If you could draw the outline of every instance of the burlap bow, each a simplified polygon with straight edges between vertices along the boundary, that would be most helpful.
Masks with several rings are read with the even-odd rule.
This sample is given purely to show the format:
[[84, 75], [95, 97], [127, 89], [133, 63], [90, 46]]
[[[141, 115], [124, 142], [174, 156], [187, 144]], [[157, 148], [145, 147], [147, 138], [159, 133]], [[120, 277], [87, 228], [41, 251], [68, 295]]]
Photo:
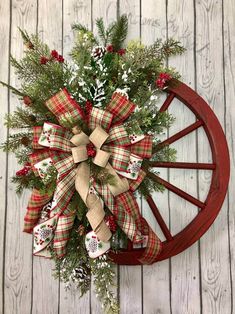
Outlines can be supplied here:
[[[128, 172], [132, 157], [137, 155], [142, 158], [151, 158], [152, 138], [139, 133], [135, 134], [128, 134], [126, 128], [123, 123], [129, 116], [136, 106], [120, 94], [115, 93], [105, 110], [93, 108], [89, 116], [88, 126], [93, 131], [89, 137], [83, 132], [75, 128], [74, 135], [66, 129], [60, 126], [52, 125], [50, 133], [50, 142], [45, 145], [47, 149], [40, 142], [43, 132], [43, 127], [34, 127], [33, 147], [37, 150], [30, 156], [32, 166], [50, 157], [58, 172], [58, 179], [55, 193], [56, 205], [51, 209], [49, 219], [39, 224], [38, 220], [42, 206], [50, 200], [52, 196], [46, 194], [40, 195], [38, 191], [34, 190], [31, 197], [25, 218], [25, 232], [31, 232], [34, 228], [35, 245], [34, 254], [48, 256], [49, 252], [48, 248], [51, 244], [59, 257], [64, 255], [67, 241], [74, 221], [75, 213], [68, 211], [68, 204], [76, 188], [88, 208], [87, 216], [91, 226], [101, 240], [106, 241], [111, 237], [111, 233], [104, 221], [103, 201], [115, 217], [117, 222], [132, 242], [141, 242], [146, 233], [149, 239], [146, 249], [141, 261], [145, 263], [153, 262], [160, 250], [160, 241], [140, 215], [139, 207], [132, 193], [139, 185], [145, 176], [144, 171], [139, 168], [133, 179]], [[68, 120], [75, 117], [77, 121], [85, 119], [80, 107], [71, 97], [68, 92], [64, 89], [47, 101], [46, 105], [55, 115], [62, 126]], [[91, 160], [97, 165], [104, 168], [115, 177], [115, 185], [99, 185], [92, 180], [88, 163], [87, 144], [92, 143], [96, 150], [96, 156]], [[90, 193], [91, 185], [97, 193]], [[37, 171], [34, 167], [35, 174], [38, 175]]]

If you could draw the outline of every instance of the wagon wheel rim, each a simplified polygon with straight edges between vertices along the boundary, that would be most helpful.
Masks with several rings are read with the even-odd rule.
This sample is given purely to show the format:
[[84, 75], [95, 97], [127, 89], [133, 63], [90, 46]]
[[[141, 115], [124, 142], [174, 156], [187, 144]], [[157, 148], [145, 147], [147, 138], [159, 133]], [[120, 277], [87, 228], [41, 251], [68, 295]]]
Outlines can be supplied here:
[[[189, 247], [199, 239], [207, 231], [214, 221], [220, 211], [226, 195], [229, 180], [230, 168], [229, 153], [225, 135], [218, 119], [210, 107], [197, 93], [184, 83], [176, 81], [165, 91], [169, 94], [160, 109], [161, 112], [167, 110], [175, 98], [179, 100], [193, 112], [197, 119], [194, 123], [160, 143], [156, 148], [159, 149], [166, 144], [171, 144], [199, 128], [203, 128], [208, 138], [212, 156], [212, 163], [166, 162], [150, 162], [150, 168], [158, 167], [190, 169], [212, 170], [212, 175], [211, 182], [208, 194], [204, 202], [202, 202], [198, 199], [178, 188], [169, 182], [154, 174], [148, 171], [146, 172], [153, 180], [161, 183], [165, 188], [198, 207], [200, 210], [196, 216], [187, 226], [174, 236], [171, 233], [150, 194], [146, 199], [151, 210], [166, 239], [163, 244], [161, 253], [156, 258], [155, 262], [169, 258], [180, 253]], [[127, 250], [123, 250], [117, 253], [110, 252], [110, 256], [117, 264], [132, 265], [136, 265], [140, 264], [139, 259], [143, 253], [144, 248], [138, 249], [134, 249], [130, 246]]]

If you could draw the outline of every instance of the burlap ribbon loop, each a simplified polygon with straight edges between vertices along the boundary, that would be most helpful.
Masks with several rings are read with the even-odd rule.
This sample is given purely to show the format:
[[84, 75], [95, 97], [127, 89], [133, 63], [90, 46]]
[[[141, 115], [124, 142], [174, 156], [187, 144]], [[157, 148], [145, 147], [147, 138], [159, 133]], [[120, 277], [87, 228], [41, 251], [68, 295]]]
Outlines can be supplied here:
[[72, 150], [72, 154], [74, 162], [75, 163], [77, 163], [87, 160], [88, 157], [87, 152], [86, 146], [82, 145], [83, 146], [74, 147], [70, 150]]
[[89, 142], [89, 137], [83, 132], [81, 130], [81, 132], [74, 135], [70, 140], [75, 146], [84, 145], [88, 144], [90, 141]]
[[100, 148], [102, 146], [109, 136], [102, 128], [103, 127], [97, 126], [94, 131], [93, 131], [89, 137], [89, 140], [93, 143], [96, 148]]
[[79, 165], [77, 169], [77, 173], [75, 181], [75, 187], [77, 191], [83, 200], [86, 205], [88, 209], [87, 216], [89, 222], [92, 228], [100, 240], [106, 242], [111, 238], [112, 234], [108, 227], [104, 221], [105, 213], [103, 207], [103, 203], [97, 195], [93, 194], [89, 194], [90, 173], [90, 169], [87, 163], [84, 162]]
[[106, 167], [107, 164], [110, 156], [112, 154], [99, 149], [97, 149], [96, 155], [93, 160], [93, 163], [101, 167]]
[[105, 242], [110, 238], [112, 234], [104, 221], [105, 213], [103, 209], [103, 203], [99, 197], [97, 195], [93, 194], [89, 194], [87, 197], [87, 205], [89, 209], [88, 213], [86, 215], [91, 226], [94, 231], [99, 239]]

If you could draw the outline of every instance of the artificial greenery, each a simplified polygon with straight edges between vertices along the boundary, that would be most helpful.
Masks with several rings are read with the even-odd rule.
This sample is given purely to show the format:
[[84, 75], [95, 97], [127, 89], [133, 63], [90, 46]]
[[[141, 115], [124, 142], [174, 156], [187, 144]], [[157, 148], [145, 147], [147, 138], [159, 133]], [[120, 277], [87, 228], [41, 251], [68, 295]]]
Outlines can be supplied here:
[[[156, 104], [163, 90], [168, 84], [157, 85], [156, 81], [160, 74], [164, 73], [168, 78], [178, 78], [179, 74], [173, 69], [166, 66], [166, 60], [170, 57], [182, 53], [185, 49], [176, 41], [170, 38], [166, 41], [156, 40], [152, 45], [146, 46], [139, 41], [132, 41], [125, 46], [125, 41], [128, 31], [128, 16], [122, 15], [117, 20], [106, 27], [102, 18], [96, 19], [97, 37], [85, 26], [77, 23], [72, 26], [75, 37], [75, 43], [71, 53], [72, 63], [65, 61], [63, 57], [43, 43], [37, 35], [30, 35], [25, 31], [19, 29], [25, 45], [25, 55], [19, 62], [11, 55], [11, 63], [21, 84], [19, 89], [2, 82], [8, 88], [19, 98], [20, 104], [14, 112], [6, 116], [5, 124], [10, 130], [10, 134], [6, 142], [2, 144], [2, 148], [6, 151], [14, 152], [18, 161], [24, 168], [13, 177], [12, 181], [17, 184], [17, 192], [22, 193], [25, 188], [35, 188], [43, 193], [46, 192], [52, 195], [56, 187], [57, 175], [57, 170], [53, 166], [44, 181], [29, 168], [29, 155], [33, 152], [32, 143], [32, 126], [43, 126], [45, 121], [58, 124], [56, 117], [51, 113], [45, 105], [45, 101], [51, 97], [61, 89], [65, 87], [73, 98], [79, 103], [84, 112], [88, 114], [88, 105], [105, 109], [115, 91], [123, 94], [136, 104], [136, 110], [125, 123], [129, 134], [142, 132], [153, 136], [154, 144], [154, 154], [151, 160], [143, 161], [143, 167], [149, 174], [142, 182], [138, 191], [144, 197], [155, 191], [163, 191], [163, 186], [153, 179], [153, 172], [149, 172], [150, 161], [170, 161], [175, 160], [176, 151], [166, 146], [159, 145], [159, 134], [163, 133], [174, 122], [174, 118], [167, 112], [159, 112]], [[69, 205], [70, 209], [76, 213], [75, 221], [67, 247], [66, 257], [60, 258], [52, 251], [55, 262], [55, 276], [59, 278], [66, 283], [67, 289], [74, 283], [80, 290], [82, 295], [90, 289], [91, 275], [93, 275], [97, 297], [101, 299], [103, 305], [107, 313], [119, 313], [116, 299], [111, 290], [114, 274], [111, 263], [105, 255], [94, 260], [90, 259], [85, 248], [85, 235], [90, 229], [89, 223], [86, 217], [87, 209], [78, 193], [74, 193]], [[91, 174], [98, 184], [115, 184], [114, 177], [104, 169], [90, 162]], [[127, 237], [117, 225], [111, 240], [112, 249], [116, 251], [127, 246]], [[90, 131], [85, 120], [78, 122], [66, 116], [66, 127], [70, 129], [76, 126], [89, 135]], [[106, 207], [106, 215], [112, 215]]]

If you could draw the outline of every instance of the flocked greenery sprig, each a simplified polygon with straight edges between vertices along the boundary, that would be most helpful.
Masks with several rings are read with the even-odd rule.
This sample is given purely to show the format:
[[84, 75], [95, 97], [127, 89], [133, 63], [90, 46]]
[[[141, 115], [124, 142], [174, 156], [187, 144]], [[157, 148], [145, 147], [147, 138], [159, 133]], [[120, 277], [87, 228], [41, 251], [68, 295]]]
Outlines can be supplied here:
[[[138, 134], [138, 123], [143, 132], [153, 136], [155, 153], [151, 160], [162, 161], [171, 161], [175, 159], [176, 151], [167, 146], [156, 149], [159, 142], [159, 134], [163, 133], [174, 122], [174, 118], [167, 112], [158, 112], [157, 103], [160, 99], [161, 93], [174, 78], [179, 78], [179, 74], [173, 69], [166, 66], [166, 60], [170, 57], [182, 53], [184, 49], [179, 42], [171, 38], [166, 41], [156, 40], [152, 45], [146, 46], [139, 41], [132, 41], [125, 45], [125, 41], [128, 31], [128, 21], [127, 16], [123, 15], [105, 28], [103, 18], [96, 19], [97, 37], [83, 25], [77, 23], [72, 26], [75, 36], [75, 43], [71, 53], [71, 62], [66, 61], [56, 50], [52, 50], [35, 35], [30, 35], [25, 31], [19, 29], [25, 45], [25, 53], [23, 58], [18, 61], [11, 55], [11, 63], [15, 70], [17, 77], [22, 81], [19, 90], [1, 81], [2, 85], [6, 86], [19, 98], [20, 104], [15, 111], [6, 116], [5, 124], [10, 130], [10, 135], [2, 147], [5, 151], [14, 152], [19, 163], [23, 168], [18, 171], [12, 179], [17, 185], [17, 192], [21, 193], [24, 189], [35, 188], [43, 192], [48, 191], [52, 196], [56, 187], [57, 171], [52, 166], [43, 179], [35, 175], [29, 163], [29, 156], [32, 152], [32, 126], [43, 126], [45, 121], [58, 124], [57, 120], [45, 105], [45, 101], [51, 97], [61, 89], [65, 87], [73, 98], [79, 103], [87, 117], [92, 107], [105, 108], [115, 90], [123, 94], [136, 104], [136, 110], [125, 123], [129, 131]], [[114, 275], [111, 261], [104, 255], [94, 260], [89, 258], [85, 246], [85, 234], [91, 230], [86, 215], [87, 209], [79, 195], [75, 192], [68, 206], [76, 214], [75, 221], [67, 247], [67, 255], [60, 259], [52, 252], [55, 263], [55, 276], [64, 282], [68, 289], [74, 284], [80, 291], [82, 295], [90, 289], [91, 279], [93, 277], [97, 296], [101, 301], [107, 313], [119, 313], [119, 308], [111, 287], [113, 283]], [[108, 226], [113, 234], [111, 241], [112, 249], [116, 251], [126, 247], [127, 237], [117, 225], [109, 210], [105, 207]], [[144, 197], [155, 191], [162, 191], [164, 187], [151, 178], [151, 174], [143, 180], [138, 191]], [[90, 163], [92, 176], [100, 184], [115, 184], [113, 177], [102, 168]], [[82, 121], [78, 126], [72, 117], [66, 120], [66, 127], [72, 129], [75, 125], [89, 135], [86, 121]], [[144, 169], [148, 169], [149, 165], [146, 159], [143, 164]], [[89, 154], [92, 156], [92, 147]]]

